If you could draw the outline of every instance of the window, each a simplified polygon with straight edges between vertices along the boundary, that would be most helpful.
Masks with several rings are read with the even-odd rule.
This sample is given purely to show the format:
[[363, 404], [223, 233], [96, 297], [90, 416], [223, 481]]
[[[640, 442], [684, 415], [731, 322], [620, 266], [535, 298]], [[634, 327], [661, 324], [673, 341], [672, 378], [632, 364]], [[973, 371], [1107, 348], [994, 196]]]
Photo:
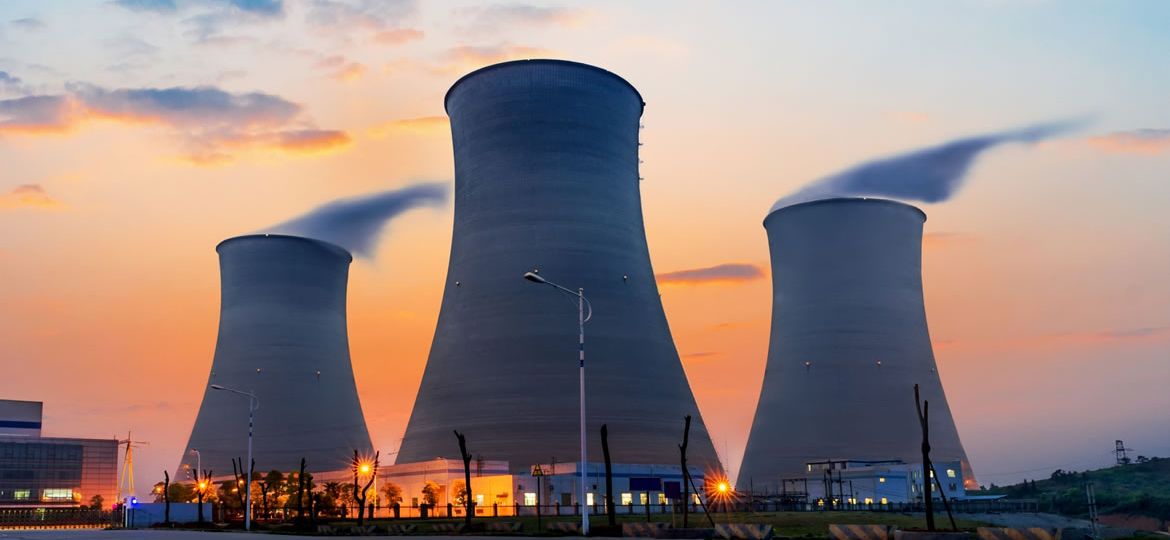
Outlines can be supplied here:
[[524, 506], [536, 506], [536, 493], [530, 492], [524, 492]]
[[866, 497], [864, 500], [864, 503], [868, 505], [871, 504], [873, 504], [874, 500], [870, 497]]
[[644, 492], [640, 493], [639, 494], [639, 504], [642, 505], [647, 505], [649, 500], [648, 493]]
[[478, 494], [474, 497], [476, 497], [476, 505], [481, 506], [484, 504], [484, 495], [482, 494]]
[[590, 506], [592, 506], [595, 504], [594, 499], [594, 495], [592, 492], [588, 492], [587, 494], [586, 492], [586, 504]]
[[29, 499], [31, 494], [31, 490], [25, 489], [21, 490], [14, 490], [14, 500], [25, 500]]
[[659, 504], [667, 504], [668, 500], [665, 494], [663, 493], [658, 493], [657, 499]]
[[954, 469], [947, 469], [946, 473], [948, 478], [956, 478], [956, 473]]
[[879, 483], [884, 483], [886, 482], [886, 478], [884, 477], [879, 477]]
[[886, 497], [882, 497], [880, 500], [880, 501], [882, 505], [886, 505], [888, 504], [888, 500]]
[[622, 493], [620, 500], [622, 505], [628, 505], [632, 504], [633, 499], [631, 493]]
[[51, 501], [58, 500], [73, 500], [72, 489], [64, 488], [48, 488], [43, 490], [43, 500]]

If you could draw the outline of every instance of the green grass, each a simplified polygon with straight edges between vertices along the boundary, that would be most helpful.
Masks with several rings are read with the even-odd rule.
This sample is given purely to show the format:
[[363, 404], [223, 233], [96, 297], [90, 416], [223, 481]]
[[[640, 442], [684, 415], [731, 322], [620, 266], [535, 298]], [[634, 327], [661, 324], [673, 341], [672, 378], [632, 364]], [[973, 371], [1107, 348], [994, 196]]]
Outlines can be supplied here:
[[1087, 514], [1085, 482], [1093, 483], [1100, 514], [1118, 513], [1147, 515], [1163, 519], [1170, 519], [1170, 458], [1154, 458], [1147, 462], [1087, 471], [1056, 471], [1049, 478], [1008, 486], [992, 488], [988, 493], [1006, 495], [1010, 498], [1038, 499], [1041, 510], [1084, 518]]

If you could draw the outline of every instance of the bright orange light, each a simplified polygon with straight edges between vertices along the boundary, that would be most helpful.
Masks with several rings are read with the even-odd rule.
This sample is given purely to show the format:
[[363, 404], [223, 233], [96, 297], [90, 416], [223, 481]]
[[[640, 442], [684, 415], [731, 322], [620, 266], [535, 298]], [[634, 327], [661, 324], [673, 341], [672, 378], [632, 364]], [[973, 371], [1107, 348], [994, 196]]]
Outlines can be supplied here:
[[725, 482], [719, 482], [717, 485], [717, 491], [721, 493], [727, 493], [729, 490], [729, 485]]
[[203, 481], [199, 483], [199, 488], [201, 491], [207, 488], [207, 481]]
[[365, 474], [369, 473], [370, 469], [370, 468], [369, 464], [365, 463], [364, 463], [360, 465], [359, 470], [361, 473]]

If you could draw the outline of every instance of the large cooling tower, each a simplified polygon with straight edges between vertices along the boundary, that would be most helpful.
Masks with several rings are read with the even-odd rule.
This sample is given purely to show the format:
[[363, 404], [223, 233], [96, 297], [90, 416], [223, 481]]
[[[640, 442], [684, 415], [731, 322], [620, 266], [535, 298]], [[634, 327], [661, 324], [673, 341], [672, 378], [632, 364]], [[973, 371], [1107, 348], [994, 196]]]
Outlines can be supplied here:
[[218, 245], [221, 274], [221, 304], [219, 333], [211, 372], [200, 409], [181, 463], [179, 479], [184, 479], [183, 465], [194, 469], [199, 461], [216, 476], [232, 474], [232, 459], [247, 456], [248, 397], [210, 387], [216, 385], [256, 394], [260, 405], [255, 414], [254, 455], [257, 471], [296, 471], [303, 456], [312, 472], [346, 468], [355, 448], [364, 453], [370, 452], [371, 444], [355, 386], [348, 345], [346, 319], [346, 292], [350, 254], [336, 245], [307, 238], [279, 235], [250, 235], [228, 239]]
[[607, 423], [614, 463], [677, 463], [685, 414], [693, 415], [690, 461], [718, 468], [717, 457], [688, 385], [661, 305], [648, 252], [641, 212], [638, 161], [639, 120], [644, 106], [639, 92], [617, 75], [595, 67], [566, 61], [535, 60], [503, 63], [478, 70], [457, 81], [445, 96], [454, 142], [455, 192], [453, 243], [439, 319], [426, 369], [398, 457], [399, 464], [459, 455], [454, 429], [467, 433], [468, 448], [485, 459], [509, 461], [514, 470], [526, 470], [531, 464], [576, 460], [579, 456], [577, 331], [577, 301], [550, 287], [523, 280], [523, 274], [536, 268], [544, 278], [574, 289], [582, 286], [595, 311], [586, 327], [587, 403], [590, 458], [600, 460], [599, 427]]
[[923, 397], [930, 402], [932, 461], [962, 460], [968, 482], [973, 481], [936, 367], [926, 322], [921, 279], [921, 242], [925, 213], [912, 206], [888, 200], [851, 198], [821, 200], [780, 208], [765, 218], [773, 269], [773, 305], [771, 339], [762, 389], [737, 485], [745, 489], [751, 484], [757, 491], [777, 489], [782, 478], [802, 478], [806, 462], [826, 460], [903, 460], [908, 463], [921, 463], [920, 436], [912, 388], [919, 383]]

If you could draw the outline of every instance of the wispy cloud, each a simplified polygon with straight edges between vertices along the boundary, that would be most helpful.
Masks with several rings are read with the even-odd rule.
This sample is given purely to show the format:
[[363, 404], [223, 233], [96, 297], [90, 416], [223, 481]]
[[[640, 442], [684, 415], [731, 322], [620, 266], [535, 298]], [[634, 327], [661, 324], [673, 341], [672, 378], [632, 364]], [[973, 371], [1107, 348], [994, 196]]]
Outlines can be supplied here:
[[10, 25], [16, 28], [28, 31], [36, 31], [46, 28], [46, 24], [40, 19], [33, 17], [27, 17], [25, 18], [20, 18], [9, 21]]
[[390, 74], [406, 71], [416, 72], [420, 71], [434, 75], [447, 77], [466, 73], [482, 67], [511, 60], [542, 58], [554, 58], [560, 56], [557, 52], [546, 48], [508, 43], [502, 43], [495, 45], [480, 46], [464, 45], [448, 48], [431, 60], [423, 61], [405, 58], [390, 61], [383, 66], [383, 71]]
[[368, 132], [371, 136], [378, 137], [383, 137], [398, 133], [406, 133], [439, 132], [446, 129], [449, 123], [448, 117], [442, 116], [426, 116], [413, 118], [399, 119], [384, 123], [369, 129]]
[[499, 4], [471, 7], [456, 11], [456, 16], [468, 20], [467, 24], [460, 28], [465, 32], [478, 32], [498, 31], [504, 27], [551, 25], [564, 26], [578, 26], [590, 17], [589, 11], [562, 6], [544, 6], [520, 3], [514, 4]]
[[283, 0], [113, 0], [115, 5], [131, 11], [152, 13], [158, 15], [173, 15], [183, 17], [183, 22], [191, 28], [184, 35], [195, 42], [206, 45], [220, 45], [247, 42], [248, 38], [224, 36], [222, 32], [229, 27], [242, 24], [282, 19], [285, 14], [285, 5]]
[[0, 195], [0, 210], [26, 209], [47, 210], [60, 210], [65, 208], [64, 204], [52, 197], [39, 184], [27, 184], [18, 186], [9, 192]]
[[337, 80], [348, 82], [357, 80], [363, 77], [367, 71], [367, 67], [363, 64], [354, 61], [350, 61], [343, 56], [338, 55], [334, 55], [323, 58], [317, 62], [317, 66], [327, 70], [330, 78]]
[[1087, 140], [1090, 145], [1101, 150], [1112, 153], [1119, 153], [1152, 155], [1170, 152], [1170, 129], [1159, 129], [1147, 128], [1124, 131], [1120, 131], [1100, 136], [1092, 137]]
[[765, 274], [758, 265], [744, 263], [729, 263], [704, 268], [681, 270], [656, 275], [657, 282], [661, 284], [685, 284], [694, 285], [718, 283], [740, 283], [764, 278]]
[[375, 42], [388, 45], [399, 45], [423, 38], [424, 33], [420, 30], [403, 27], [402, 22], [415, 12], [416, 6], [414, 0], [312, 0], [305, 21], [320, 32], [327, 34], [335, 34], [347, 38], [357, 31], [370, 34]]
[[692, 360], [696, 361], [705, 360], [709, 360], [722, 354], [718, 352], [708, 351], [698, 352], [686, 353], [681, 356], [685, 360]]
[[1170, 341], [1170, 326], [1150, 326], [1121, 329], [1111, 329], [1095, 331], [1080, 331], [1009, 337], [1000, 339], [938, 339], [933, 341], [933, 345], [936, 349], [945, 350], [961, 349], [966, 350], [1015, 350], [1058, 349], [1086, 347], [1115, 346], [1125, 344], [1160, 343]]
[[230, 12], [243, 13], [267, 16], [278, 16], [283, 14], [284, 6], [283, 0], [113, 0], [115, 5], [129, 10], [162, 13], [174, 13], [189, 9], [205, 8], [223, 10]]
[[0, 94], [12, 94], [23, 93], [27, 90], [21, 78], [4, 71], [0, 71]]
[[182, 139], [191, 160], [198, 163], [222, 162], [231, 158], [231, 151], [266, 148], [299, 153], [334, 149], [349, 142], [349, 136], [340, 131], [316, 129], [305, 122], [301, 106], [275, 95], [258, 92], [232, 93], [213, 87], [193, 87], [118, 89], [111, 90], [89, 84], [73, 84], [64, 95], [36, 95], [0, 101], [0, 134], [21, 135], [70, 132], [89, 122], [98, 121], [166, 126]]
[[689, 47], [684, 43], [674, 39], [655, 35], [642, 34], [626, 36], [616, 41], [612, 47], [617, 52], [628, 54], [634, 54], [655, 57], [673, 61], [682, 60], [689, 56]]

